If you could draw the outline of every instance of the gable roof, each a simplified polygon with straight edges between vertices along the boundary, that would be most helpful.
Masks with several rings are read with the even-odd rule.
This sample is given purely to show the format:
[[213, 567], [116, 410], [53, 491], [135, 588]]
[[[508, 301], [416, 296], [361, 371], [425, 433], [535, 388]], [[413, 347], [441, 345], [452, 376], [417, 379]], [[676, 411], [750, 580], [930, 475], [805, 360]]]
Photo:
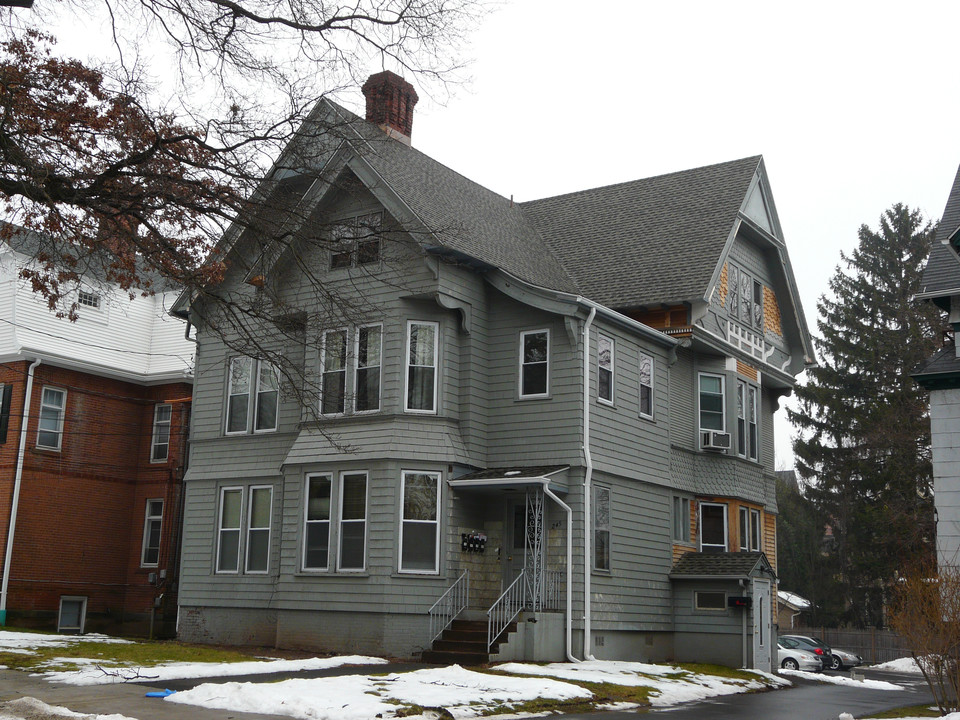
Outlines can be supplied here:
[[718, 553], [690, 552], [686, 553], [677, 561], [669, 575], [670, 579], [723, 578], [748, 578], [764, 573], [776, 576], [764, 553], [754, 551], [752, 552], [722, 552]]
[[956, 176], [937, 230], [935, 240], [923, 274], [919, 298], [934, 299], [960, 293], [960, 257], [950, 241], [960, 230], [960, 167]]
[[754, 157], [523, 203], [523, 209], [588, 298], [610, 307], [627, 308], [703, 300], [762, 158]]

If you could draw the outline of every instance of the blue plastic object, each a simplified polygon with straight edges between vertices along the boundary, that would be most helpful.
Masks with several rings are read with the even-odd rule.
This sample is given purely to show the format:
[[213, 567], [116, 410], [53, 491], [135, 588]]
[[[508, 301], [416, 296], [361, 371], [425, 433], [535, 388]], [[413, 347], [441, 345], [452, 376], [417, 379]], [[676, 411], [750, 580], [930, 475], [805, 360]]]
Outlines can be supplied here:
[[145, 697], [158, 698], [162, 698], [166, 697], [175, 693], [176, 691], [168, 689], [166, 689], [159, 691], [153, 691], [146, 693]]

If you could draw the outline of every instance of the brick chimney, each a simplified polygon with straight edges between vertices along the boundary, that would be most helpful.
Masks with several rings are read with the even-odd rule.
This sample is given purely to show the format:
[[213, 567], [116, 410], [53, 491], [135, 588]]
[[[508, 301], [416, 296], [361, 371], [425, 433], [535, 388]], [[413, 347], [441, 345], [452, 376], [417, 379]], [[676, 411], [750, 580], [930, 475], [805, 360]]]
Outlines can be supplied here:
[[412, 85], [393, 72], [385, 71], [370, 76], [361, 88], [366, 100], [366, 120], [377, 124], [390, 136], [408, 145], [411, 144], [413, 113], [414, 107], [418, 101], [418, 97]]

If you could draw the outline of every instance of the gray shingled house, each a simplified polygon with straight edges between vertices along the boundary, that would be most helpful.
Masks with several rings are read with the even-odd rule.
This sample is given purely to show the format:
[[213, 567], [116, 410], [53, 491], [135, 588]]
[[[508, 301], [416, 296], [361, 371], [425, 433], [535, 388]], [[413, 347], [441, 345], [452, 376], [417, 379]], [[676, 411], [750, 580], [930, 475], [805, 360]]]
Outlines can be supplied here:
[[[751, 158], [529, 202], [513, 203], [460, 175], [410, 146], [414, 88], [390, 72], [368, 80], [366, 121], [324, 100], [258, 191], [270, 218], [229, 231], [220, 248], [229, 268], [221, 286], [180, 300], [175, 310], [195, 326], [198, 343], [190, 470], [187, 476], [179, 630], [184, 639], [354, 651], [441, 660], [608, 658], [701, 660], [770, 669], [775, 640], [776, 524], [773, 412], [814, 356], [762, 158]], [[214, 298], [233, 294], [271, 312], [284, 332], [253, 344], [232, 337]], [[303, 374], [299, 386], [276, 367], [281, 360]]]
[[937, 522], [937, 556], [940, 567], [960, 568], [960, 438], [960, 360], [955, 337], [960, 321], [960, 207], [960, 169], [958, 169], [924, 272], [919, 298], [931, 301], [947, 312], [955, 335], [913, 375], [914, 379], [929, 391], [932, 459], [934, 480], [934, 498]]

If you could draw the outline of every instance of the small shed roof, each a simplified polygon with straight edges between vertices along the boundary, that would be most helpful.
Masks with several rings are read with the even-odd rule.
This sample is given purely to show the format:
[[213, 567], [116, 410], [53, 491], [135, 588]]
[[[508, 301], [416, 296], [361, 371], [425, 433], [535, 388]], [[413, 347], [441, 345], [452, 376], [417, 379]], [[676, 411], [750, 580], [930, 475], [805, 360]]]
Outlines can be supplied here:
[[669, 575], [671, 579], [679, 580], [690, 579], [747, 579], [766, 574], [776, 577], [774, 572], [764, 553], [760, 552], [723, 552], [719, 553], [689, 552], [681, 557]]

